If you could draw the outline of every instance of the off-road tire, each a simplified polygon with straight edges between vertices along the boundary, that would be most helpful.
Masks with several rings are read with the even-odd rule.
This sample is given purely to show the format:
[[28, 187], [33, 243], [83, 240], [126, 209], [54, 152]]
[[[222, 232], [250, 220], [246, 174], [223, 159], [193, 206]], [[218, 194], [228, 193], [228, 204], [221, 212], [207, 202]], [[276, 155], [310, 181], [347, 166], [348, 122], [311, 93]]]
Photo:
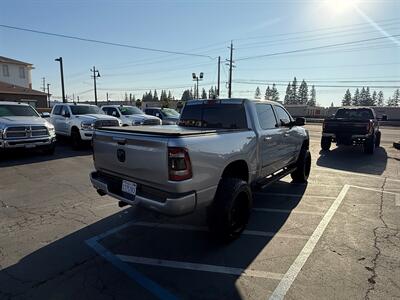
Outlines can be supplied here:
[[321, 140], [321, 149], [324, 151], [328, 151], [330, 149], [331, 145], [331, 138], [329, 137], [322, 137]]
[[71, 136], [72, 148], [75, 150], [80, 150], [82, 147], [83, 142], [82, 141], [79, 130], [75, 128], [74, 127], [71, 131]]
[[381, 133], [379, 132], [376, 133], [375, 147], [378, 148], [380, 147], [381, 137]]
[[295, 183], [303, 183], [307, 182], [310, 173], [311, 167], [311, 155], [309, 150], [304, 148], [302, 148], [301, 153], [300, 151], [299, 157], [296, 163], [296, 170], [290, 174], [292, 178]]
[[207, 214], [207, 223], [210, 231], [219, 241], [228, 242], [238, 238], [245, 228], [249, 219], [252, 207], [252, 196], [251, 189], [248, 183], [238, 178], [221, 178], [213, 203], [208, 207]]
[[370, 154], [370, 155], [374, 154], [374, 152], [376, 145], [376, 140], [375, 135], [372, 135], [372, 136], [365, 140], [363, 147], [364, 149], [364, 153], [366, 154]]

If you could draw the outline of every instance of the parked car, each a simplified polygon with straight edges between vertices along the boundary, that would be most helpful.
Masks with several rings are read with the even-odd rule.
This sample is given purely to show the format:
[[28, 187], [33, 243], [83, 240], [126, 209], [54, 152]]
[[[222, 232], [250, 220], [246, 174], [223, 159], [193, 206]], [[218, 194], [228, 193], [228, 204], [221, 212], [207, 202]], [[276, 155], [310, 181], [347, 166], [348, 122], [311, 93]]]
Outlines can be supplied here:
[[174, 125], [178, 123], [180, 116], [180, 115], [176, 110], [169, 108], [149, 107], [144, 109], [144, 112], [148, 115], [156, 116], [162, 120], [162, 125]]
[[122, 126], [121, 122], [115, 117], [105, 115], [97, 106], [86, 104], [64, 103], [54, 105], [50, 115], [50, 122], [54, 125], [56, 134], [69, 137], [72, 139], [72, 144], [74, 148], [79, 148], [84, 141], [91, 141], [93, 135], [94, 129], [104, 126]]
[[121, 121], [123, 126], [127, 126], [134, 125], [132, 126], [145, 125], [161, 125], [161, 119], [157, 117], [149, 115], [146, 115], [143, 111], [138, 108], [134, 106], [118, 105], [106, 105], [101, 107], [102, 111], [107, 115], [117, 117]]
[[262, 187], [283, 177], [290, 174], [295, 182], [306, 182], [310, 172], [311, 161], [308, 132], [302, 126], [305, 122], [304, 118], [293, 119], [283, 106], [275, 102], [239, 99], [188, 101], [183, 111], [178, 126], [150, 126], [111, 128], [100, 128], [96, 130], [93, 138], [94, 162], [95, 171], [90, 174], [91, 182], [100, 195], [109, 195], [119, 200], [120, 206], [138, 204], [163, 214], [176, 216], [188, 214], [202, 207], [207, 207], [207, 219], [210, 230], [225, 240], [236, 238], [244, 229], [248, 221], [252, 206], [252, 196], [251, 187]]
[[321, 141], [321, 148], [325, 151], [329, 150], [333, 141], [338, 145], [363, 145], [365, 154], [373, 154], [376, 147], [380, 147], [381, 134], [379, 127], [379, 122], [376, 116], [375, 112], [372, 108], [356, 107], [352, 107], [348, 108], [340, 108], [332, 118], [324, 120]]
[[53, 154], [54, 152], [56, 140], [54, 126], [40, 116], [38, 112], [34, 108], [27, 104], [14, 102], [6, 102], [0, 101], [0, 150], [19, 148], [24, 148], [28, 149], [35, 148], [42, 150], [45, 154]]

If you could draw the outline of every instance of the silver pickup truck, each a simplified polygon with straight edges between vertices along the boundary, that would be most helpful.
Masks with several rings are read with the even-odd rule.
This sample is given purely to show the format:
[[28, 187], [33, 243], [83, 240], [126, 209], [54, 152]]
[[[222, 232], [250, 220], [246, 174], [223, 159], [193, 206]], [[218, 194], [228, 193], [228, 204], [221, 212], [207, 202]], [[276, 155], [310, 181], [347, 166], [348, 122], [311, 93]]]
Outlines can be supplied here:
[[229, 240], [238, 236], [244, 229], [249, 219], [252, 206], [252, 188], [262, 187], [289, 174], [295, 182], [304, 182], [308, 179], [311, 163], [308, 132], [302, 126], [305, 122], [304, 118], [293, 119], [281, 105], [275, 102], [240, 99], [226, 99], [222, 100], [199, 100], [186, 102], [178, 125], [101, 128], [95, 131], [93, 142], [93, 155], [95, 171], [90, 174], [91, 182], [100, 195], [109, 195], [120, 200], [120, 206], [137, 204], [164, 214], [177, 216], [187, 214], [203, 207], [207, 207], [207, 223], [211, 231], [221, 237]]
[[34, 108], [29, 105], [24, 103], [0, 101], [0, 151], [11, 150], [18, 148], [33, 149], [31, 148], [39, 149], [46, 154], [53, 154], [54, 152], [56, 139], [54, 126], [40, 116], [38, 112]]

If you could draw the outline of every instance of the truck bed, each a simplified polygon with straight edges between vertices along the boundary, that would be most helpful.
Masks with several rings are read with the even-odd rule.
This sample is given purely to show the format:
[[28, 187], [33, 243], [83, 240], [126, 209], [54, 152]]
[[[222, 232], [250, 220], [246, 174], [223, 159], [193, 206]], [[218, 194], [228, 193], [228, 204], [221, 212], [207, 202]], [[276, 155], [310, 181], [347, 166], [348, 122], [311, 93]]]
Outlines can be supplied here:
[[250, 130], [248, 129], [201, 129], [193, 127], [184, 127], [176, 125], [171, 125], [167, 126], [137, 126], [115, 127], [103, 127], [96, 130], [103, 131], [110, 131], [124, 133], [132, 133], [139, 134], [176, 137], [183, 136], [187, 136], [208, 134], [223, 133], [241, 131]]

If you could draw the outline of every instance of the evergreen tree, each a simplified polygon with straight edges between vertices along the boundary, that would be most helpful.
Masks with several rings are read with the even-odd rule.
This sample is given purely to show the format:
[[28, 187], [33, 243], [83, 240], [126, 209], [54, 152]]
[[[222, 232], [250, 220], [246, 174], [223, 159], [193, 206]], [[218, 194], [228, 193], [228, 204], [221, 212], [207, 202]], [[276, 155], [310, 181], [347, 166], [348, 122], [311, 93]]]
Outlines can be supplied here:
[[377, 101], [378, 95], [376, 91], [374, 89], [374, 91], [371, 98], [371, 106], [375, 106], [377, 105]]
[[292, 90], [291, 83], [288, 83], [284, 100], [284, 104], [287, 105], [293, 104], [291, 103], [292, 95]]
[[169, 89], [168, 93], [168, 97], [167, 95], [168, 100], [173, 100], [173, 97], [171, 92]]
[[355, 106], [359, 106], [360, 104], [360, 92], [358, 88], [357, 88], [354, 94], [352, 101], [352, 105]]
[[291, 98], [290, 100], [291, 104], [299, 104], [298, 98], [297, 83], [297, 79], [295, 76], [294, 79], [292, 83], [291, 94]]
[[351, 94], [349, 89], [348, 88], [343, 98], [342, 102], [342, 106], [350, 106], [351, 104], [352, 99], [351, 98]]
[[158, 91], [154, 90], [153, 99], [153, 101], [159, 101], [158, 94], [157, 96], [157, 92]]
[[372, 106], [374, 105], [373, 102], [369, 87], [368, 86], [365, 90], [365, 103], [364, 105], [368, 106]]
[[207, 99], [207, 94], [205, 89], [203, 87], [201, 97], [203, 99]]
[[267, 90], [266, 88], [264, 99], [267, 100], [273, 100], [271, 99], [272, 97], [272, 91], [269, 86], [267, 86]]
[[193, 95], [192, 90], [185, 90], [182, 95], [181, 100], [184, 101], [192, 100], [193, 99]]
[[391, 106], [399, 106], [400, 104], [400, 89], [396, 89], [394, 92], [393, 96], [394, 97], [390, 98], [390, 104], [389, 102], [388, 100], [388, 105]]
[[384, 106], [384, 95], [382, 91], [379, 91], [377, 101], [377, 106]]
[[257, 99], [261, 99], [261, 95], [260, 88], [257, 86], [255, 93], [255, 94], [254, 98]]
[[362, 106], [367, 106], [368, 104], [368, 96], [367, 91], [365, 87], [363, 87], [360, 93], [359, 105]]
[[142, 104], [142, 101], [139, 99], [137, 99], [135, 103], [136, 107], [141, 108]]
[[316, 100], [316, 91], [314, 85], [313, 85], [311, 89], [311, 93], [310, 98], [307, 104], [309, 106], [315, 106], [317, 105]]
[[215, 94], [214, 88], [212, 85], [211, 88], [209, 90], [209, 99], [213, 99]]
[[271, 91], [271, 97], [272, 99], [270, 100], [277, 102], [279, 101], [279, 93], [277, 89], [275, 84], [273, 84]]
[[301, 104], [304, 105], [308, 103], [308, 86], [304, 79], [299, 88], [298, 93], [298, 97], [297, 104]]

